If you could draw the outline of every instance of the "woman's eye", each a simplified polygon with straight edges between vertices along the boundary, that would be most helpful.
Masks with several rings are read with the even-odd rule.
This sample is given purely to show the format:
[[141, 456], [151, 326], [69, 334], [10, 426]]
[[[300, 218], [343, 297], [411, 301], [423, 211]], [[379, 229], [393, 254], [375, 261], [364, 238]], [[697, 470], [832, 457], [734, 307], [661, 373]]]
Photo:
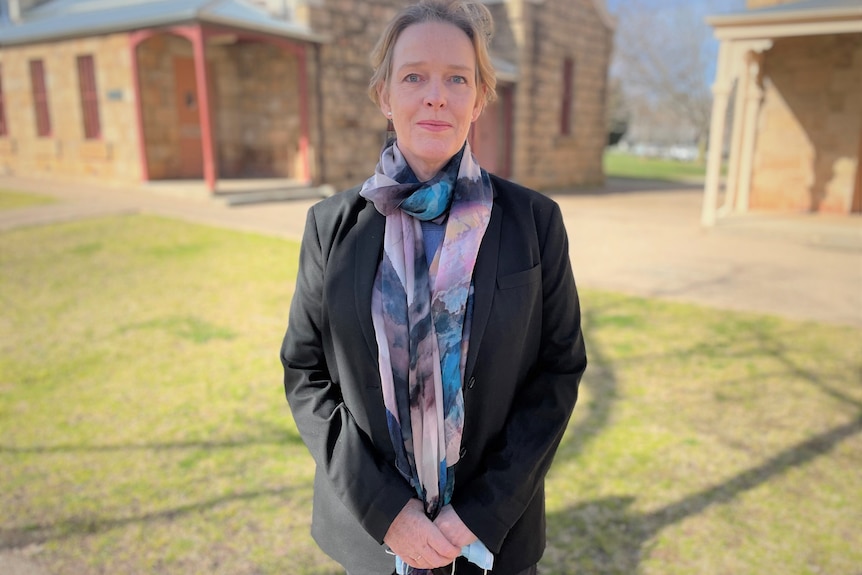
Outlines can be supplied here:
[[452, 76], [452, 81], [457, 84], [465, 84], [468, 82], [467, 81], [466, 77], [462, 76]]
[[420, 78], [418, 74], [408, 74], [405, 78], [406, 83], [407, 82], [417, 82], [421, 79]]

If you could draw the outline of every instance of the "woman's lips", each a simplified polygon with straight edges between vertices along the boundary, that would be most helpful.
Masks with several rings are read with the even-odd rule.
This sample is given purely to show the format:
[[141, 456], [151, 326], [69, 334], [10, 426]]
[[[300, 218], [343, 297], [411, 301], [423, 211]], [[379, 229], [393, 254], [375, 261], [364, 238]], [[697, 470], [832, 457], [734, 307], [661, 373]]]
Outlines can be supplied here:
[[446, 130], [452, 127], [450, 123], [439, 121], [430, 120], [428, 121], [421, 121], [417, 124], [424, 129], [434, 132], [438, 132]]

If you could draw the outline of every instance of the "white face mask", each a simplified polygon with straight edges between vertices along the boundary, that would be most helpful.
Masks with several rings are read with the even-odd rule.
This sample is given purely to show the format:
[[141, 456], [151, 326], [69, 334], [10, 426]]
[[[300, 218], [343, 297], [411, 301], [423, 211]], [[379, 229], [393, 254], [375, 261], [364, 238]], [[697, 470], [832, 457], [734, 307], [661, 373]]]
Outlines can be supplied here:
[[463, 548], [461, 554], [463, 556], [469, 561], [487, 571], [491, 570], [493, 568], [494, 556], [481, 541], [477, 541]]
[[[462, 548], [461, 555], [469, 561], [483, 569], [486, 574], [493, 568], [494, 556], [480, 540]], [[413, 568], [406, 563], [398, 556], [396, 556], [396, 575], [410, 575]], [[452, 570], [452, 575], [455, 575], [455, 566], [453, 563]]]

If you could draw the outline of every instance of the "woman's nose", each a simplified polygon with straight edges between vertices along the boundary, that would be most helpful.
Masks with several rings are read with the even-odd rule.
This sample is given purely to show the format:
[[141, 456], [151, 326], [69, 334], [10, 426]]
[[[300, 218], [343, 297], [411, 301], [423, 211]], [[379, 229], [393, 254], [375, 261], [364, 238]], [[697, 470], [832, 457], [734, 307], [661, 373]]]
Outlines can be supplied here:
[[438, 82], [429, 82], [428, 90], [425, 95], [424, 102], [426, 106], [434, 108], [441, 108], [445, 106], [446, 100], [443, 88]]

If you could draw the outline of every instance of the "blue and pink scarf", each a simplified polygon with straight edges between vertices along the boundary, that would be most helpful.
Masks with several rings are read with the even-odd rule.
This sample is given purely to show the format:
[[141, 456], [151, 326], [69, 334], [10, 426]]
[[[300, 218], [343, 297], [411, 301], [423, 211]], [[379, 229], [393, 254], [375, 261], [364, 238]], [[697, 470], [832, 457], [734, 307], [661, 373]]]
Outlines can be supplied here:
[[[463, 381], [469, 339], [472, 278], [479, 248], [490, 218], [493, 193], [488, 175], [476, 162], [467, 143], [431, 181], [409, 184], [413, 174], [395, 142], [384, 149], [374, 175], [366, 181], [360, 193], [385, 217], [384, 252], [373, 286], [372, 315], [378, 349], [378, 359], [390, 435], [396, 454], [396, 466], [415, 489], [431, 518], [451, 500], [454, 483], [453, 467], [458, 460], [464, 422]], [[426, 260], [421, 221], [446, 222], [444, 238], [430, 265]]]

